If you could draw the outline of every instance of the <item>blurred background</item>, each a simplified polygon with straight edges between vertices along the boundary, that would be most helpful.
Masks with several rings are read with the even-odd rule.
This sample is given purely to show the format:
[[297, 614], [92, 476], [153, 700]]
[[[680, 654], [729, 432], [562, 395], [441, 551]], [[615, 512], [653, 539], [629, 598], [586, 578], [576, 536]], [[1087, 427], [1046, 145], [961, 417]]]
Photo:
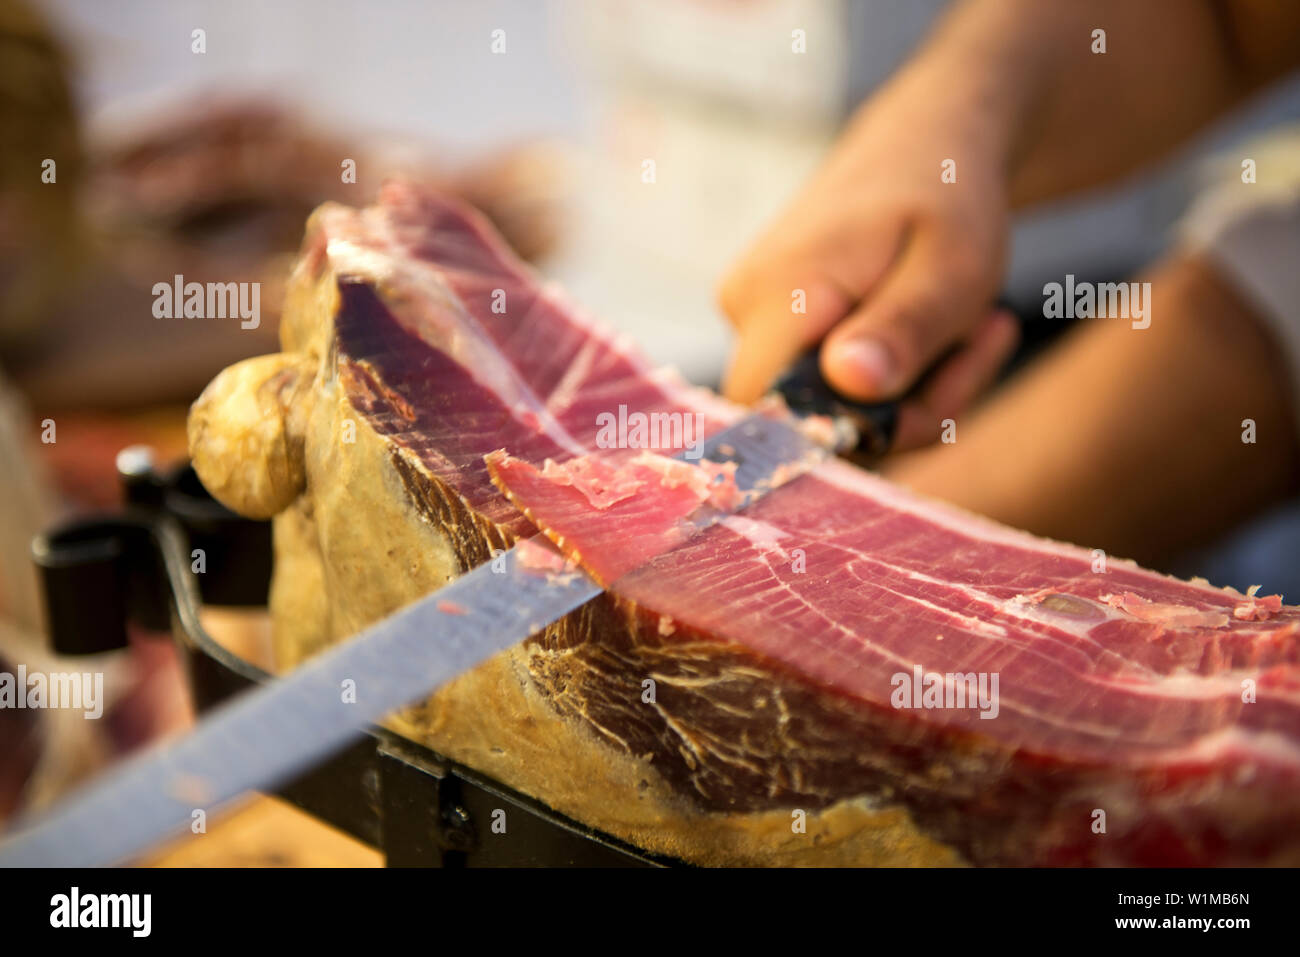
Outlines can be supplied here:
[[[310, 209], [325, 199], [367, 204], [385, 176], [400, 172], [461, 194], [488, 213], [515, 248], [592, 312], [632, 336], [656, 361], [674, 364], [696, 383], [718, 382], [729, 338], [713, 302], [716, 279], [817, 164], [848, 112], [903, 60], [945, 4], [940, 0], [487, 0], [474, 2], [265, 0], [0, 0], [0, 157], [0, 529], [0, 661], [40, 659], [41, 611], [27, 552], [30, 536], [57, 519], [118, 503], [115, 455], [128, 444], [148, 443], [163, 463], [183, 456], [185, 408], [217, 371], [241, 357], [274, 350], [278, 292]], [[1035, 212], [1017, 225], [1006, 295], [1021, 313], [1041, 313], [1042, 283], [1070, 271], [1083, 279], [1125, 276], [1159, 254], [1214, 152], [1280, 119], [1300, 117], [1300, 82], [1277, 87], [1158, 168], [1115, 189]], [[21, 804], [39, 804], [112, 756], [187, 720], [174, 663], [166, 653], [137, 649], [120, 661], [118, 718], [58, 735], [0, 711], [0, 818]], [[189, 281], [262, 281], [262, 326], [156, 320], [151, 287], [179, 273]], [[1197, 564], [1215, 583], [1245, 586], [1290, 563], [1272, 539], [1249, 530]], [[1040, 322], [1025, 334], [1031, 349], [1062, 328]], [[41, 182], [41, 163], [56, 158], [57, 183]], [[357, 161], [356, 183], [340, 181], [344, 158]], [[791, 54], [794, 29], [805, 30], [807, 53]], [[645, 160], [654, 161], [654, 184], [644, 182]]]

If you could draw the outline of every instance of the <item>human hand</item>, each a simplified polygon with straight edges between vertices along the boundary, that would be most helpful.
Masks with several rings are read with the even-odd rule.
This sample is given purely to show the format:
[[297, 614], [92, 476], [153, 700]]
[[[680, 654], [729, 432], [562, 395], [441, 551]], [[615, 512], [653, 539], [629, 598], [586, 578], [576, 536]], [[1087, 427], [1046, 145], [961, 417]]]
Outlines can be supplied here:
[[990, 382], [1017, 342], [1017, 327], [1011, 315], [989, 307], [1001, 283], [1008, 229], [1005, 178], [997, 150], [974, 121], [933, 106], [943, 102], [943, 92], [913, 83], [894, 85], [864, 107], [820, 170], [773, 225], [727, 274], [719, 290], [722, 308], [737, 330], [737, 348], [723, 388], [728, 397], [745, 403], [757, 399], [793, 359], [820, 340], [822, 372], [834, 388], [856, 400], [879, 400], [901, 396], [940, 357], [951, 352], [901, 406], [896, 447], [907, 449], [936, 439], [943, 419], [957, 414]]

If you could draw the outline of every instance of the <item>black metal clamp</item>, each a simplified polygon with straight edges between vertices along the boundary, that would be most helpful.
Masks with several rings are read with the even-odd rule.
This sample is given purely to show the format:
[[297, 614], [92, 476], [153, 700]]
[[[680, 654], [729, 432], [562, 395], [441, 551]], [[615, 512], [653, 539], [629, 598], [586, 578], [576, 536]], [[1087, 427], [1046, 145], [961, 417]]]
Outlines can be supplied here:
[[[31, 550], [43, 583], [53, 648], [63, 655], [96, 654], [126, 647], [128, 621], [152, 632], [169, 632], [181, 652], [195, 709], [201, 713], [273, 676], [228, 651], [205, 632], [199, 617], [200, 604], [257, 607], [266, 603], [271, 568], [270, 525], [233, 514], [210, 497], [188, 465], [159, 474], [147, 449], [132, 446], [117, 457], [127, 505], [120, 514], [76, 520], [36, 537]], [[564, 817], [539, 802], [381, 727], [368, 727], [357, 742], [275, 791], [280, 797], [383, 852], [388, 866], [661, 866], [677, 862], [660, 858]]]

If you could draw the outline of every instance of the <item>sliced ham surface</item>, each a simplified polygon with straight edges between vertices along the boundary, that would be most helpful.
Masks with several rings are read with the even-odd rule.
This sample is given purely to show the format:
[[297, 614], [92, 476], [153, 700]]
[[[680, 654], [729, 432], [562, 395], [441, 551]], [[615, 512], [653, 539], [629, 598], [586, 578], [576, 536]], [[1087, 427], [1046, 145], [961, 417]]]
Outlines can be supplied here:
[[[1300, 609], [1272, 596], [1247, 595], [1171, 578], [1073, 546], [1046, 541], [917, 497], [841, 460], [831, 460], [704, 528], [687, 521], [700, 508], [730, 510], [707, 463], [672, 461], [679, 447], [602, 448], [601, 421], [620, 412], [695, 417], [706, 435], [738, 420], [746, 412], [651, 365], [521, 265], [479, 216], [448, 200], [392, 183], [366, 211], [329, 206], [316, 213], [300, 269], [317, 269], [327, 259], [341, 278], [335, 327], [338, 374], [350, 401], [376, 430], [512, 539], [541, 531], [610, 588], [609, 606], [582, 652], [601, 664], [589, 681], [638, 687], [645, 672], [660, 678], [659, 710], [649, 716], [591, 685], [589, 701], [571, 709], [614, 746], [651, 755], [686, 797], [710, 808], [798, 807], [861, 794], [905, 803], [919, 821], [978, 861], [998, 863], [1214, 863], [1300, 860]], [[953, 686], [996, 689], [995, 704], [953, 706]], [[944, 706], [927, 706], [922, 687], [933, 689]], [[1109, 830], [1096, 831], [1097, 810], [1109, 815]]]
[[[692, 628], [737, 642], [872, 707], [889, 708], [897, 674], [910, 674], [915, 665], [939, 674], [997, 673], [1000, 693], [997, 717], [985, 720], [977, 709], [938, 708], [926, 721], [991, 738], [1008, 748], [1062, 761], [1180, 764], [1218, 750], [1254, 764], [1300, 769], [1300, 752], [1287, 732], [1300, 727], [1300, 699], [1293, 695], [1300, 636], [1295, 607], [1266, 623], [1234, 615], [1259, 600], [1171, 579], [1120, 562], [1095, 573], [1091, 552], [1034, 539], [917, 499], [846, 463], [831, 460], [741, 512], [699, 530], [684, 520], [704, 499], [688, 500], [643, 464], [623, 467], [635, 491], [603, 511], [575, 492], [559, 469], [535, 469], [498, 454], [490, 457], [493, 475], [511, 499], [570, 556], [594, 570], [613, 590]], [[1255, 682], [1257, 701], [1242, 701], [1245, 680]]]

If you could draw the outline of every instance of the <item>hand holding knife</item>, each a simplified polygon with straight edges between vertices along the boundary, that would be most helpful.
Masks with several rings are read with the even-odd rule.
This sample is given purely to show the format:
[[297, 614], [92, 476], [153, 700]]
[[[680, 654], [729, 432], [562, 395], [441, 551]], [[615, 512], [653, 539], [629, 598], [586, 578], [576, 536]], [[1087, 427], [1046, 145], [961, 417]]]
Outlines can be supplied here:
[[820, 343], [802, 354], [776, 381], [774, 389], [797, 416], [824, 416], [856, 433], [857, 443], [836, 450], [874, 461], [893, 451], [898, 440], [902, 406], [906, 401], [931, 399], [927, 406], [953, 407], [954, 412], [975, 397], [1000, 364], [987, 362], [984, 354], [1006, 353], [1019, 336], [1010, 310], [1000, 300], [981, 334], [964, 347], [947, 350], [920, 376], [906, 393], [898, 398], [875, 401], [860, 401], [846, 396], [834, 388], [821, 372]]

